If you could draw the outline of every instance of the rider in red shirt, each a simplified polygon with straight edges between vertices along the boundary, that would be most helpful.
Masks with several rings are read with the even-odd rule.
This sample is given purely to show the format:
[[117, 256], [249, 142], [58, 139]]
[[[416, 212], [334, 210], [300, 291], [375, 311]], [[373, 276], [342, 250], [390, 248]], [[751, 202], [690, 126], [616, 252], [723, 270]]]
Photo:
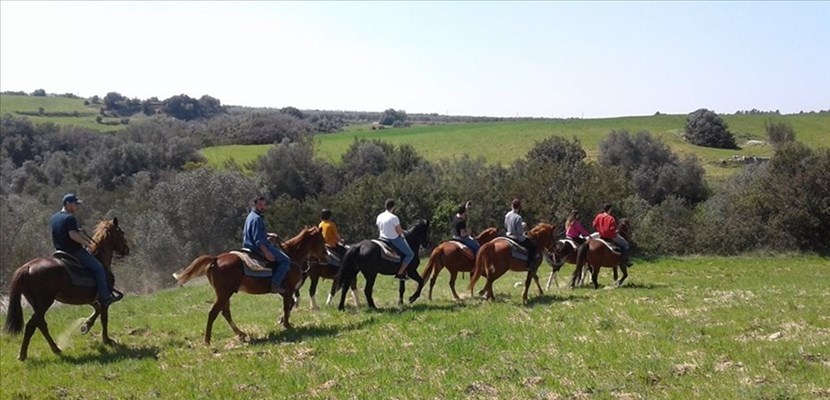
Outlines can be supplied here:
[[629, 267], [633, 265], [630, 261], [628, 252], [630, 248], [629, 243], [619, 235], [615, 218], [610, 213], [612, 207], [611, 204], [605, 204], [602, 212], [597, 215], [592, 224], [599, 234], [601, 238], [616, 244], [622, 249], [621, 255], [623, 265]]

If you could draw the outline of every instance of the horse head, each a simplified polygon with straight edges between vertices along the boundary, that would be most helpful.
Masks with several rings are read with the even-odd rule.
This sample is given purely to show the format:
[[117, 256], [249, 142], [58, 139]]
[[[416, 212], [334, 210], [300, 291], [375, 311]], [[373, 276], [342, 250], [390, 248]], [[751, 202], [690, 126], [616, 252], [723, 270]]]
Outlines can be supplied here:
[[120, 226], [116, 217], [111, 220], [101, 220], [96, 226], [93, 235], [93, 243], [92, 253], [94, 254], [100, 251], [112, 251], [116, 256], [123, 257], [129, 255], [130, 251], [125, 235]]
[[326, 260], [327, 256], [325, 247], [325, 243], [321, 232], [317, 226], [303, 228], [299, 234], [285, 242], [284, 245], [289, 252], [294, 255], [298, 254], [307, 259], [315, 259], [318, 261]]
[[[405, 237], [409, 238], [420, 245], [426, 248], [429, 246], [429, 221], [422, 219], [417, 219], [407, 231]], [[414, 252], [418, 249], [413, 248]]]
[[546, 223], [539, 223], [533, 227], [527, 235], [534, 240], [539, 248], [546, 250], [551, 253], [555, 251], [553, 247], [557, 242], [555, 239], [555, 229], [553, 225]]

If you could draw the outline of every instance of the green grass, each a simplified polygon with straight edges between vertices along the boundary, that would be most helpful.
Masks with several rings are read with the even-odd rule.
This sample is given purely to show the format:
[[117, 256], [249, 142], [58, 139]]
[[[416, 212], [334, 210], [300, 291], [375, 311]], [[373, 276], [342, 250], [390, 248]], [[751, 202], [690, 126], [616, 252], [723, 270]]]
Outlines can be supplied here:
[[[496, 283], [496, 302], [451, 302], [445, 274], [439, 278], [433, 303], [423, 299], [401, 309], [394, 305], [397, 283], [387, 276], [378, 280], [375, 293], [381, 312], [350, 308], [344, 313], [327, 306], [314, 313], [307, 309], [307, 297], [292, 317], [295, 328], [289, 332], [274, 323], [282, 304], [273, 296], [234, 295], [232, 306], [236, 323], [252, 337], [248, 343], [238, 341], [220, 316], [214, 330], [214, 344], [208, 348], [201, 343], [206, 315], [214, 294], [204, 281], [146, 296], [132, 296], [113, 306], [110, 329], [119, 346], [111, 349], [99, 344], [100, 326], [94, 327], [88, 338], [77, 333], [77, 320], [88, 315], [88, 308], [70, 306], [54, 307], [47, 316], [53, 334], [65, 348], [63, 357], [52, 355], [39, 333], [35, 335], [27, 362], [15, 361], [21, 337], [0, 336], [0, 398], [435, 398], [760, 399], [806, 399], [830, 396], [830, 294], [825, 284], [830, 280], [830, 262], [824, 258], [801, 256], [790, 258], [695, 258], [638, 260], [625, 287], [613, 290], [555, 289], [540, 297], [533, 292], [529, 306], [520, 305], [520, 289], [512, 286], [522, 275], [510, 272]], [[599, 282], [610, 284], [609, 271], [603, 270]]]
[[[84, 99], [73, 99], [62, 97], [45, 97], [10, 95], [0, 95], [0, 116], [8, 113], [18, 117], [24, 117], [29, 119], [34, 123], [53, 123], [59, 125], [66, 125], [79, 126], [103, 132], [110, 132], [124, 129], [126, 125], [107, 125], [97, 123], [95, 119], [99, 114], [99, 105], [93, 105], [87, 106], [83, 104]], [[79, 117], [65, 116], [42, 116], [20, 115], [15, 112], [36, 112], [42, 107], [46, 113], [53, 112], [79, 112]], [[120, 121], [120, 118], [104, 118], [104, 121]], [[144, 116], [136, 116], [140, 119]], [[131, 120], [137, 119], [131, 116]]]
[[[374, 131], [364, 125], [353, 127], [342, 133], [318, 136], [317, 150], [320, 158], [336, 164], [340, 164], [343, 155], [355, 138], [380, 139], [398, 145], [406, 143], [412, 145], [428, 160], [451, 159], [465, 153], [474, 157], [483, 156], [488, 162], [506, 164], [525, 155], [534, 143], [552, 135], [568, 138], [576, 137], [580, 140], [590, 159], [595, 159], [598, 153], [598, 143], [613, 129], [627, 129], [632, 132], [646, 130], [659, 136], [676, 152], [683, 154], [695, 154], [700, 158], [710, 178], [718, 179], [735, 172], [735, 168], [721, 167], [718, 161], [734, 155], [757, 156], [770, 156], [773, 151], [769, 146], [744, 146], [739, 150], [720, 150], [691, 145], [681, 139], [686, 116], [680, 115], [661, 115], [656, 116], [597, 119], [549, 120], [419, 126]], [[776, 116], [752, 115], [727, 116], [723, 117], [742, 145], [749, 139], [765, 140], [764, 122], [772, 118], [792, 123], [799, 140], [813, 147], [830, 147], [830, 114]], [[221, 147], [204, 148], [203, 152], [215, 166], [221, 166], [226, 159], [234, 158], [242, 162], [252, 160], [267, 152], [268, 145]]]

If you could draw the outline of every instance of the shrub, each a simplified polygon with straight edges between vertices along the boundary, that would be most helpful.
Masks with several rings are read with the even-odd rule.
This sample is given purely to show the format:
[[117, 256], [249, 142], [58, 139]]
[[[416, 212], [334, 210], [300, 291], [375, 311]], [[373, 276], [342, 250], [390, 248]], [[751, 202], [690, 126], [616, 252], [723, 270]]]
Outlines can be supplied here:
[[779, 145], [787, 142], [791, 142], [795, 141], [795, 132], [792, 126], [788, 123], [784, 121], [776, 122], [767, 121], [765, 124], [765, 128], [769, 141], [774, 145]]
[[727, 124], [723, 121], [721, 117], [712, 111], [702, 108], [688, 115], [686, 121], [684, 138], [691, 143], [701, 146], [728, 149], [738, 149], [734, 137], [729, 131]]

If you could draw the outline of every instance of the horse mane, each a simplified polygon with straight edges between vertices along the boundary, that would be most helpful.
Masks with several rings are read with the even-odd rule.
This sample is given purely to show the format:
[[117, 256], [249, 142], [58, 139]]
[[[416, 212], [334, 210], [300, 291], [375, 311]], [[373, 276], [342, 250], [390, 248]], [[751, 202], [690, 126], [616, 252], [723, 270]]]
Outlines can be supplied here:
[[288, 248], [295, 249], [305, 238], [307, 236], [315, 234], [319, 234], [319, 228], [316, 226], [306, 226], [295, 236], [285, 241], [284, 245]]
[[97, 251], [100, 245], [107, 239], [113, 225], [113, 220], [100, 220], [96, 225], [94, 229], [92, 237], [94, 242], [90, 249], [93, 254]]
[[536, 224], [530, 231], [527, 235], [532, 238], [536, 238], [546, 232], [546, 231], [553, 232], [554, 228], [551, 224], [541, 222]]
[[409, 234], [414, 233], [416, 229], [423, 226], [427, 226], [428, 222], [426, 220], [420, 219], [416, 219], [412, 224], [406, 231], [405, 229], [405, 234]]

